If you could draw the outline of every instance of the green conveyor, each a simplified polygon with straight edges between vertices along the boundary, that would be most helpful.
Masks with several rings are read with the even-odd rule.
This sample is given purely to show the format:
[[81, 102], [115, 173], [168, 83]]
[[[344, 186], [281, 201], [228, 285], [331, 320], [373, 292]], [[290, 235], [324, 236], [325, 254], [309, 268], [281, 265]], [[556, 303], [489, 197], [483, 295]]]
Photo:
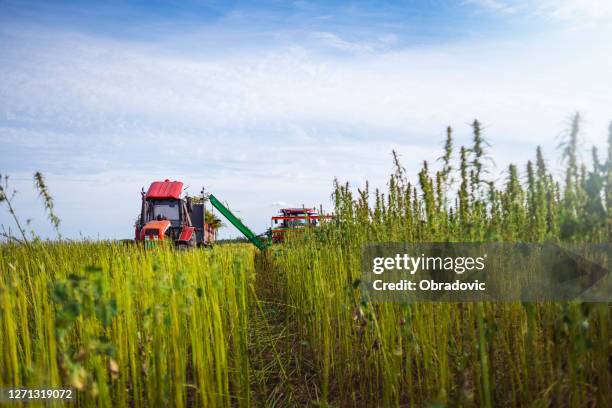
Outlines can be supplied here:
[[209, 199], [212, 205], [233, 225], [252, 243], [258, 248], [263, 251], [268, 247], [267, 243], [259, 239], [257, 235], [253, 232], [239, 219], [212, 194], [210, 194]]

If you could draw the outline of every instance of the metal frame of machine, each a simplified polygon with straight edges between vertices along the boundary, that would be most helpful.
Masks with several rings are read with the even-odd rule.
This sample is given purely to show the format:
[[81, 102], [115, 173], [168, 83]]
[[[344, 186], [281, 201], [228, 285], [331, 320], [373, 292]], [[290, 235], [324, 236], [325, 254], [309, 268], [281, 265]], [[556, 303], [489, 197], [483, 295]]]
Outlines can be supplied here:
[[272, 241], [277, 243], [284, 241], [286, 233], [289, 231], [301, 231], [308, 226], [312, 227], [316, 227], [322, 222], [329, 220], [333, 218], [331, 215], [319, 215], [315, 208], [284, 208], [279, 210], [280, 215], [271, 217], [271, 227]]

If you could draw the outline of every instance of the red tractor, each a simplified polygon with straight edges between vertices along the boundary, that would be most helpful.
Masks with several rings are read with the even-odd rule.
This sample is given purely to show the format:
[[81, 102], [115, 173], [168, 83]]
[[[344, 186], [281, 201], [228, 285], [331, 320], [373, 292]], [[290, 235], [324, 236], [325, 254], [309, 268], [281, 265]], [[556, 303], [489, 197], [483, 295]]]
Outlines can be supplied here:
[[321, 222], [324, 222], [333, 218], [331, 215], [319, 215], [315, 208], [285, 208], [279, 210], [280, 215], [271, 217], [271, 227], [272, 241], [276, 243], [284, 241], [286, 233], [290, 231], [302, 231], [307, 227], [315, 227], [319, 226]]
[[180, 247], [210, 246], [216, 238], [216, 230], [210, 225], [206, 223], [206, 212], [204, 196], [195, 198], [187, 196], [181, 198], [183, 183], [178, 181], [171, 181], [167, 180], [161, 181], [156, 181], [152, 183], [146, 193], [142, 190], [141, 212], [135, 226], [135, 241], [145, 241], [151, 244], [156, 241], [164, 241], [169, 240]]

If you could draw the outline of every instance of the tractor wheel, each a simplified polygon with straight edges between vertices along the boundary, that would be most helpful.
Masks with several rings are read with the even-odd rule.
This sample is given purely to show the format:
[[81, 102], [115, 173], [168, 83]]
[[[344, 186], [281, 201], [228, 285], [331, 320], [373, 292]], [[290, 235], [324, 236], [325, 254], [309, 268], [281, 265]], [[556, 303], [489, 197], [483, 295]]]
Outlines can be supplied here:
[[177, 242], [176, 247], [180, 250], [186, 250], [195, 248], [197, 243], [195, 235], [195, 233], [189, 241], [185, 241]]

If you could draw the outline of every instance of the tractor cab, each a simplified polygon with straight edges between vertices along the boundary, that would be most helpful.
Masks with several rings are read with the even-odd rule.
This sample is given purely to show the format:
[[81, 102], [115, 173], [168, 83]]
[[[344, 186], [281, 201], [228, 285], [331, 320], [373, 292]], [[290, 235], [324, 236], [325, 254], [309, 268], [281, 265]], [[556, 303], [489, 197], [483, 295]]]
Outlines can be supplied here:
[[155, 220], [159, 221], [164, 220], [169, 220], [172, 227], [179, 227], [181, 224], [181, 213], [179, 210], [182, 204], [182, 200], [149, 200], [149, 207], [150, 211], [148, 212], [146, 221], [151, 221]]
[[204, 202], [203, 198], [198, 200], [188, 196], [181, 198], [183, 182], [165, 180], [163, 181], [156, 181], [152, 183], [146, 193], [142, 192], [141, 212], [135, 227], [135, 237], [137, 241], [160, 241], [169, 240], [181, 246], [210, 245], [215, 237], [215, 230], [206, 223]]
[[271, 230], [273, 242], [283, 242], [286, 234], [289, 231], [298, 231], [303, 230], [308, 227], [318, 227], [322, 221], [323, 222], [331, 218], [331, 216], [325, 215], [319, 215], [315, 208], [285, 208], [279, 210], [279, 215], [271, 217]]

